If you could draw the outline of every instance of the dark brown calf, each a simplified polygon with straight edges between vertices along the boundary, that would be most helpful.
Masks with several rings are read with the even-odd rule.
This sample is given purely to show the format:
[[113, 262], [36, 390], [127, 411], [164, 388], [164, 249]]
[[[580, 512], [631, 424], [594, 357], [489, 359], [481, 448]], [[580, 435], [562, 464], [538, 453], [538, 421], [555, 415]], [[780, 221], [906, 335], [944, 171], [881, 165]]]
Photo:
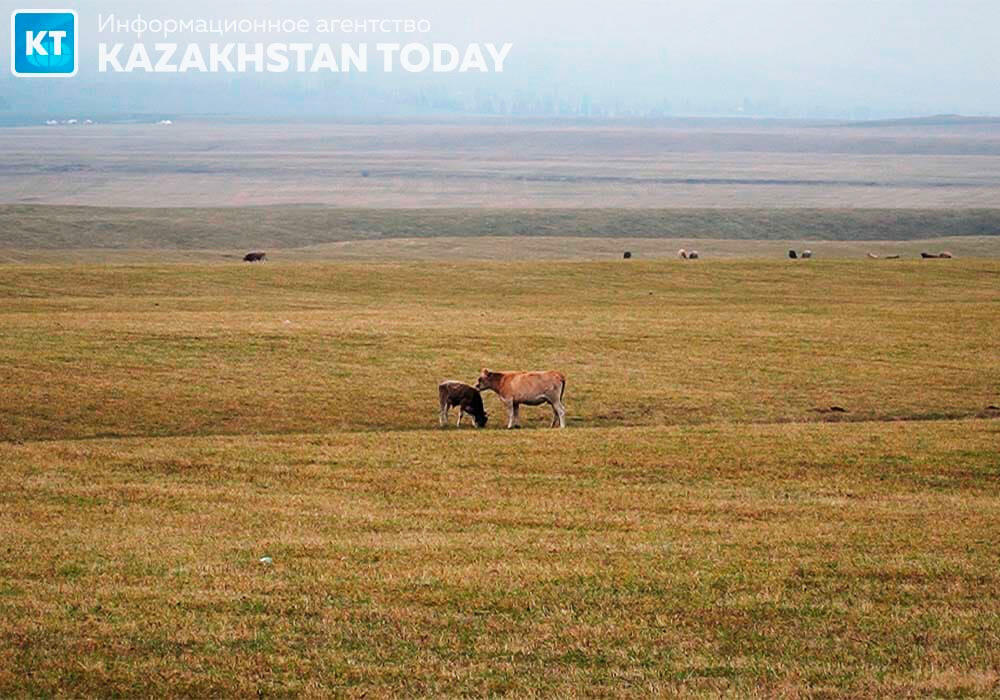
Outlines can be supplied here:
[[469, 414], [474, 420], [476, 427], [480, 428], [485, 427], [488, 419], [480, 393], [476, 388], [461, 382], [449, 380], [441, 383], [439, 387], [440, 413], [440, 424], [442, 428], [447, 425], [449, 409], [456, 406], [460, 408], [456, 426], [460, 427], [463, 415]]

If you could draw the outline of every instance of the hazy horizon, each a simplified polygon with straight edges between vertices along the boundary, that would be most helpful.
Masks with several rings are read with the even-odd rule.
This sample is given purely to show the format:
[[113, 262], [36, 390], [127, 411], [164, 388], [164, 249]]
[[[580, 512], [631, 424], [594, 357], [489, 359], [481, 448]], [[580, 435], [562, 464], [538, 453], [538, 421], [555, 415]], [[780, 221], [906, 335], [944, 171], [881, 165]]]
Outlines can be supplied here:
[[[19, 117], [145, 114], [226, 114], [263, 117], [408, 116], [443, 114], [485, 114], [582, 117], [745, 116], [784, 118], [879, 119], [937, 114], [1000, 115], [996, 77], [1000, 54], [995, 38], [1000, 5], [979, 0], [952, 3], [842, 0], [827, 2], [764, 0], [751, 5], [731, 0], [700, 2], [622, 2], [610, 12], [560, 1], [543, 5], [522, 0], [470, 10], [468, 3], [440, 0], [418, 4], [386, 1], [330, 4], [313, 0], [283, 3], [280, 12], [261, 0], [216, 2], [209, 13], [192, 0], [167, 3], [107, 1], [69, 4], [80, 13], [80, 72], [76, 78], [61, 80], [17, 79], [5, 66], [0, 83], [0, 122], [17, 122]], [[387, 41], [514, 42], [514, 47], [502, 74], [414, 74], [110, 75], [96, 72], [97, 41], [134, 41], [130, 35], [97, 36], [98, 16], [197, 19], [427, 18], [433, 30], [427, 35], [325, 35], [323, 42]], [[9, 62], [10, 22], [2, 21], [5, 62]], [[5, 16], [25, 3], [3, 0]]]

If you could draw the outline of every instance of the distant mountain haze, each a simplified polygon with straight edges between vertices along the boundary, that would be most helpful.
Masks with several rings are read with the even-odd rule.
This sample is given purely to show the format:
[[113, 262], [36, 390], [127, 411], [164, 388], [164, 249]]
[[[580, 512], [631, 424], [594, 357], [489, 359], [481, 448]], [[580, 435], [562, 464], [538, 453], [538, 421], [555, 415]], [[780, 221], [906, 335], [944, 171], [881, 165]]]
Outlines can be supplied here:
[[[998, 83], [1000, 4], [992, 0], [755, 0], [625, 0], [610, 6], [566, 0], [543, 3], [521, 0], [488, 4], [438, 0], [424, 2], [300, 0], [276, 4], [259, 0], [232, 2], [84, 0], [73, 4], [80, 17], [80, 72], [76, 78], [53, 80], [14, 78], [7, 67], [0, 73], [0, 123], [36, 123], [39, 118], [98, 117], [114, 121], [134, 114], [168, 116], [222, 114], [249, 117], [396, 117], [467, 114], [593, 118], [680, 116], [743, 116], [789, 118], [877, 119], [948, 113], [972, 115], [1000, 114]], [[98, 33], [98, 17], [112, 14], [121, 19], [322, 19], [425, 19], [432, 26], [429, 33], [395, 34], [367, 33], [142, 36], [143, 43], [196, 41], [205, 48], [210, 42], [451, 43], [461, 47], [474, 42], [515, 43], [502, 73], [369, 73], [103, 74], [97, 72], [99, 42], [136, 43], [132, 33]], [[0, 56], [9, 63], [10, 22], [0, 20]], [[25, 3], [3, 0], [3, 19]]]

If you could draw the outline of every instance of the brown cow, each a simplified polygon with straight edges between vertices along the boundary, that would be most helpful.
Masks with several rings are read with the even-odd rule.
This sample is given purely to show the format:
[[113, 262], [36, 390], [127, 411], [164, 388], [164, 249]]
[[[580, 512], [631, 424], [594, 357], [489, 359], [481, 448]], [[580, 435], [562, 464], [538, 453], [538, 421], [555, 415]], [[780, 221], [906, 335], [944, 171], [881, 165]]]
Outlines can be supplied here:
[[476, 427], [480, 428], [485, 427], [488, 419], [480, 393], [476, 388], [461, 382], [448, 380], [439, 384], [440, 416], [440, 427], [446, 427], [450, 408], [457, 406], [459, 409], [456, 427], [460, 427], [463, 415], [470, 415], [474, 420]]
[[564, 428], [566, 411], [563, 402], [566, 380], [563, 374], [556, 371], [534, 372], [494, 372], [484, 368], [479, 376], [476, 387], [480, 391], [493, 390], [508, 409], [508, 429], [520, 427], [519, 408], [521, 404], [536, 406], [547, 403], [553, 408], [552, 427]]

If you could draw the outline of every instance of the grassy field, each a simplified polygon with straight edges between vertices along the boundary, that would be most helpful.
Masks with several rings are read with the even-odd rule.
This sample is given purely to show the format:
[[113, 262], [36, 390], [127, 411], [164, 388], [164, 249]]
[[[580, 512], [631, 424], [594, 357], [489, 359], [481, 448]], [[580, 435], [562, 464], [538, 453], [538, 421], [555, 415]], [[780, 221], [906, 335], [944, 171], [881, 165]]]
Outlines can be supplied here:
[[0, 445], [4, 481], [0, 517], [5, 543], [0, 601], [0, 695], [38, 695], [389, 695], [635, 696], [675, 693], [757, 696], [987, 696], [1000, 690], [1000, 588], [999, 422], [970, 420], [871, 424], [716, 425], [552, 431], [321, 433], [264, 437], [146, 438]]
[[[685, 241], [738, 241], [743, 256], [762, 250], [754, 245], [771, 240], [780, 245], [823, 242], [892, 243], [919, 247], [926, 240], [940, 246], [957, 237], [991, 238], [1000, 243], [1000, 209], [692, 209], [343, 209], [315, 206], [183, 208], [123, 208], [27, 205], [0, 205], [0, 254], [7, 256], [48, 254], [72, 263], [79, 251], [103, 251], [121, 262], [143, 250], [149, 255], [200, 255], [208, 251], [214, 259], [221, 253], [241, 257], [248, 249], [297, 250], [301, 260], [331, 252], [328, 244], [390, 242], [381, 252], [392, 258], [395, 241], [406, 238], [432, 247], [443, 239], [512, 238], [517, 246], [539, 246], [552, 237], [574, 242], [565, 255], [573, 257], [572, 248], [587, 246], [588, 239], [618, 240], [630, 244]], [[527, 253], [488, 256], [506, 259], [531, 259]], [[449, 249], [455, 242], [449, 241], [441, 248]], [[584, 257], [592, 253], [583, 247]]]
[[[0, 572], [0, 695], [388, 695], [635, 696], [675, 693], [756, 696], [984, 696], [1000, 692], [1000, 434], [999, 265], [996, 261], [672, 261], [209, 265], [0, 265]], [[544, 409], [527, 409], [524, 431], [504, 431], [499, 401], [487, 395], [491, 423], [485, 431], [436, 428], [436, 382], [445, 378], [472, 380], [483, 364], [498, 369], [557, 367], [568, 374], [569, 429], [548, 431]]]
[[997, 400], [1000, 366], [996, 336], [1000, 297], [1000, 265], [993, 261], [631, 261], [603, 263], [461, 263], [102, 266], [5, 266], [0, 277], [0, 297], [3, 301], [0, 398], [2, 440], [304, 432], [335, 430], [417, 430], [435, 425], [436, 383], [445, 378], [473, 380], [481, 368], [555, 367], [569, 374], [572, 400], [571, 425], [584, 427], [808, 420], [830, 404], [846, 408], [845, 420], [875, 420], [974, 416]]
[[[449, 263], [532, 261], [585, 262], [622, 260], [624, 251], [630, 251], [636, 261], [677, 259], [680, 248], [698, 251], [703, 261], [777, 261], [785, 259], [789, 250], [811, 249], [817, 258], [825, 260], [868, 260], [868, 253], [884, 256], [899, 255], [899, 260], [919, 261], [921, 252], [949, 251], [959, 258], [1000, 258], [1000, 236], [957, 236], [900, 241], [874, 240], [843, 241], [790, 239], [756, 240], [691, 238], [581, 237], [550, 235], [529, 237], [465, 235], [430, 237], [351, 240], [296, 247], [266, 248], [268, 264], [335, 262], [368, 263], [402, 262]], [[233, 266], [252, 246], [212, 249], [186, 248], [0, 248], [0, 264], [55, 265], [75, 264], [98, 265], [156, 265], [175, 264]], [[874, 260], [870, 264], [895, 265], [895, 260]]]

